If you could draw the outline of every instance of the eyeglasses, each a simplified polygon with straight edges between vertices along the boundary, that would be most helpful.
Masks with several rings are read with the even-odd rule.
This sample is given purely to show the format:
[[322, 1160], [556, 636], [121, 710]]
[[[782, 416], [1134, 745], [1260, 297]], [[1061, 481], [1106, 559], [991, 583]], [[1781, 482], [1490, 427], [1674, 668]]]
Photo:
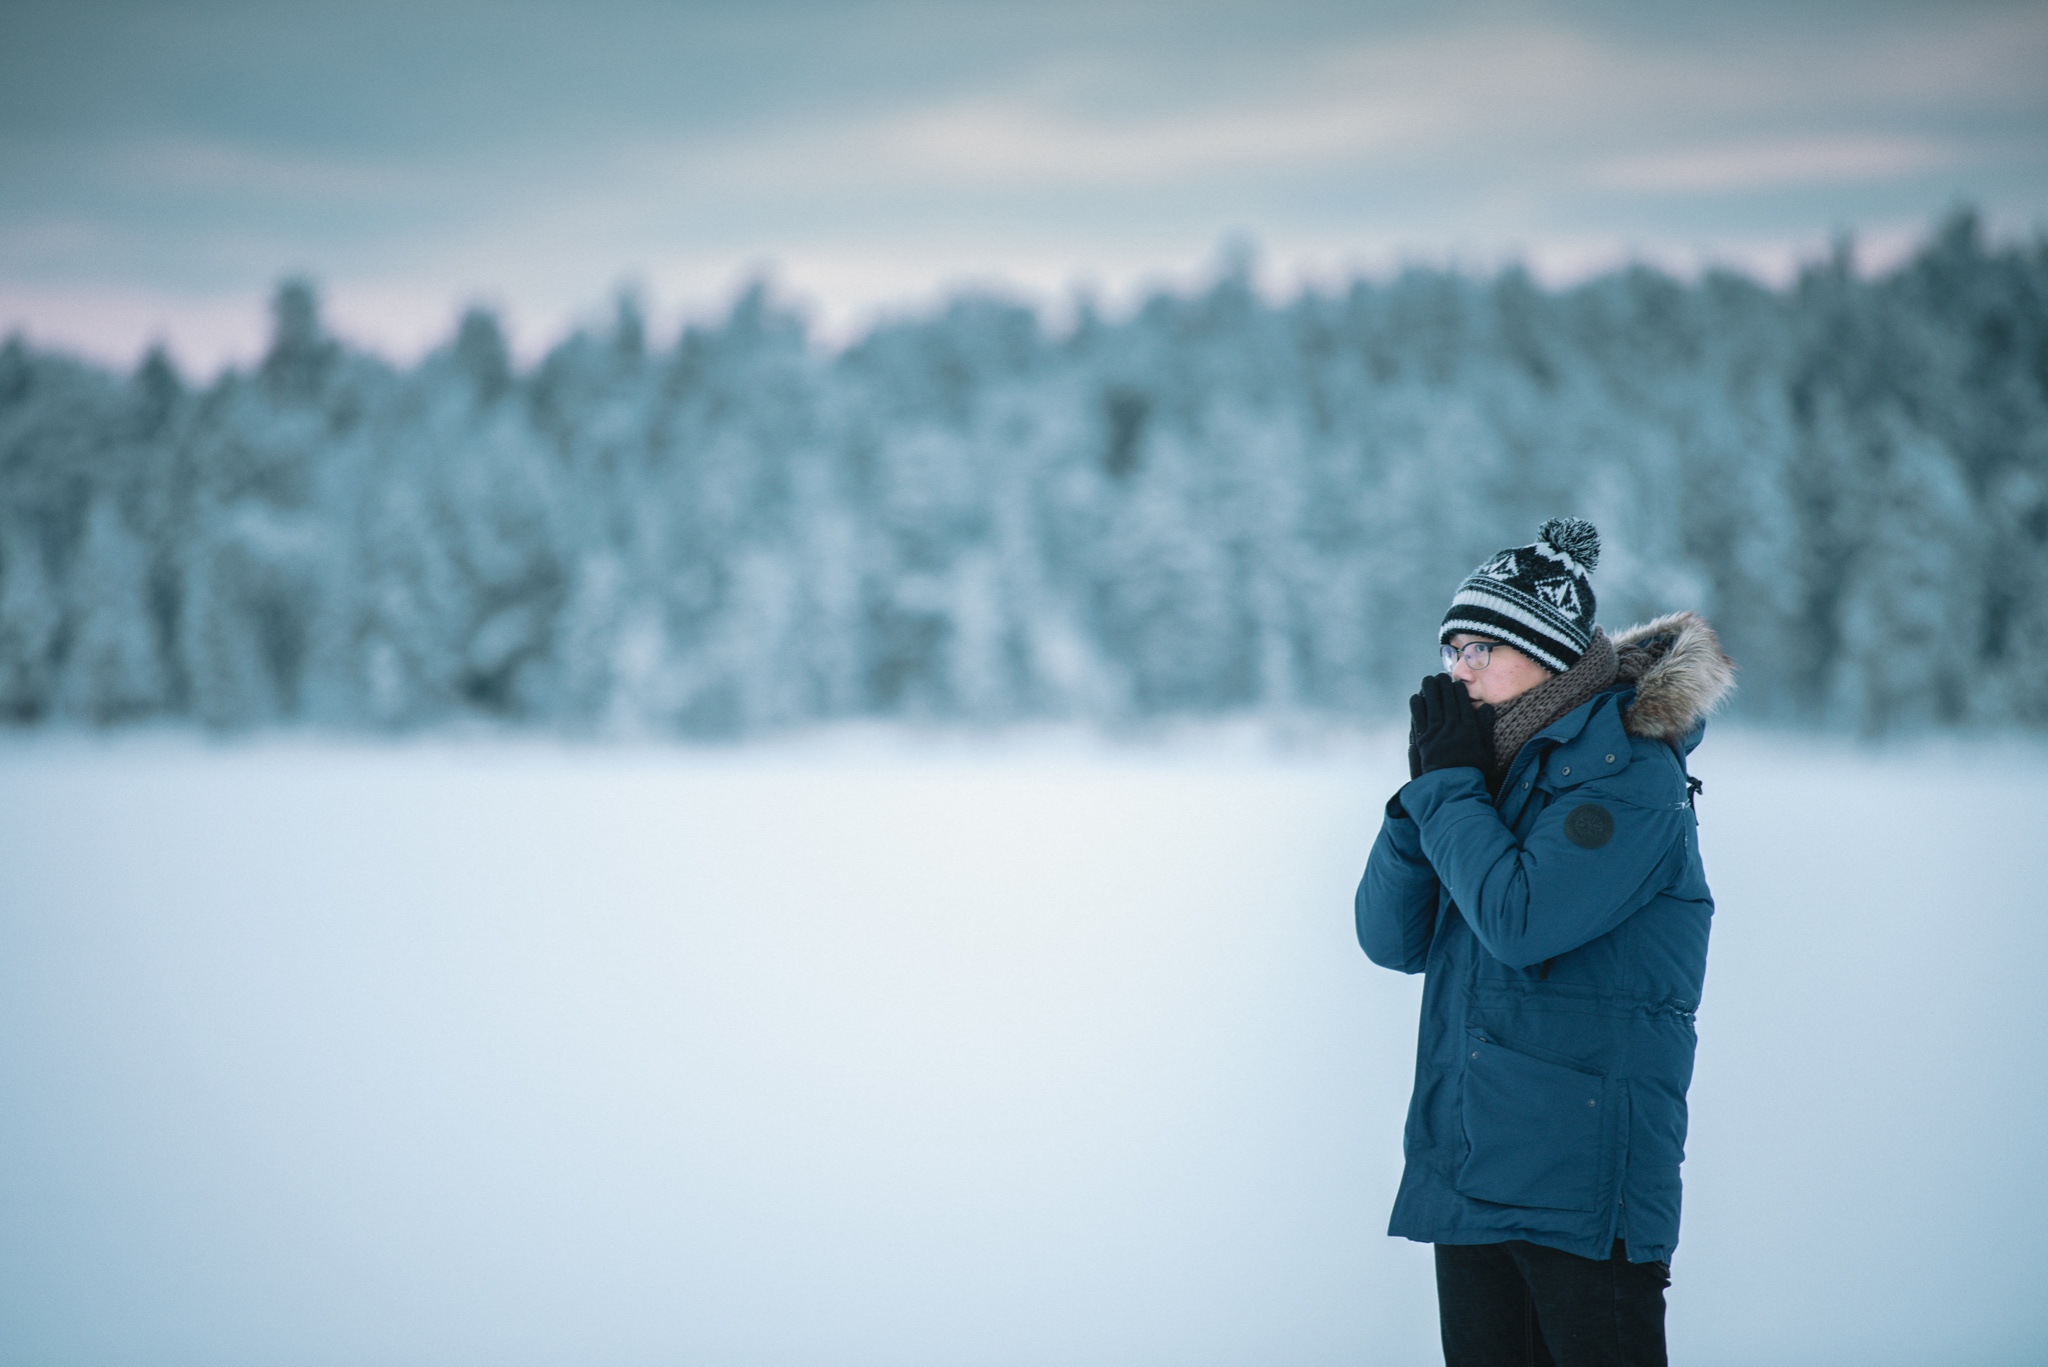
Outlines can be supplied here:
[[1490, 663], [1491, 652], [1500, 643], [1488, 641], [1472, 641], [1459, 648], [1446, 644], [1439, 648], [1445, 672], [1451, 671], [1461, 659], [1471, 670], [1478, 671], [1486, 669]]

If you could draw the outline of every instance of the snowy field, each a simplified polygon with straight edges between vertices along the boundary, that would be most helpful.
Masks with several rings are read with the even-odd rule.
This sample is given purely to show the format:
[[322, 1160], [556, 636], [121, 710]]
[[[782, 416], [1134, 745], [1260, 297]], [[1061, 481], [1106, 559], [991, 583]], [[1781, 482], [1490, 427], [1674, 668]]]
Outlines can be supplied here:
[[[1223, 731], [1121, 748], [1073, 736], [941, 741], [863, 734], [723, 751], [458, 743], [387, 749], [289, 740], [220, 748], [181, 738], [9, 742], [0, 752], [0, 1358], [12, 1367], [756, 1367], [1271, 1367], [1436, 1361], [1429, 1250], [1387, 1238], [1420, 983], [1370, 966], [1352, 941], [1350, 895], [1401, 758], [1392, 739], [1267, 742]], [[1671, 1321], [1678, 1365], [2036, 1363], [2048, 1359], [2048, 1070], [2037, 1035], [2048, 952], [2048, 752], [2036, 745], [1860, 751], [1723, 730], [1700, 752], [1702, 843], [1718, 898]]]

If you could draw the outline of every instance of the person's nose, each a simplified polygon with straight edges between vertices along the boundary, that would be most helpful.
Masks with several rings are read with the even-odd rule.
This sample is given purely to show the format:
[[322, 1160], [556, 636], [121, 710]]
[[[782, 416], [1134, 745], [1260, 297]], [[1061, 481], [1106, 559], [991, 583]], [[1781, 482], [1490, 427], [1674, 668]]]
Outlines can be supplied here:
[[1450, 672], [1452, 677], [1462, 683], [1470, 684], [1476, 680], [1476, 671], [1471, 668], [1461, 655], [1454, 664]]

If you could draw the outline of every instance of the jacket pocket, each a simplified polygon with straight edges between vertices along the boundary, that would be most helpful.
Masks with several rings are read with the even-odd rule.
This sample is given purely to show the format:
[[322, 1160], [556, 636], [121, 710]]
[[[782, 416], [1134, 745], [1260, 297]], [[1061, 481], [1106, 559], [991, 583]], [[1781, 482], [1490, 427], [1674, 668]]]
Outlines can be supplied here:
[[1500, 1204], [1590, 1212], [1602, 1208], [1600, 1181], [1608, 1086], [1605, 1075], [1520, 1053], [1475, 1028], [1468, 1031], [1460, 1091], [1467, 1151], [1455, 1188], [1468, 1197]]

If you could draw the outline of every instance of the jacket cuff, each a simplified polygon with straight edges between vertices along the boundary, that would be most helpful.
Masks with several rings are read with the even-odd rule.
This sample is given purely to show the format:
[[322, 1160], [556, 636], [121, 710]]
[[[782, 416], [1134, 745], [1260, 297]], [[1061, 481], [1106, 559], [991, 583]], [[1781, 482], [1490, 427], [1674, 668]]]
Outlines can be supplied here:
[[1405, 813], [1416, 821], [1426, 821], [1433, 812], [1450, 801], [1475, 796], [1489, 801], [1481, 771], [1475, 767], [1461, 766], [1434, 770], [1410, 781], [1395, 796]]

